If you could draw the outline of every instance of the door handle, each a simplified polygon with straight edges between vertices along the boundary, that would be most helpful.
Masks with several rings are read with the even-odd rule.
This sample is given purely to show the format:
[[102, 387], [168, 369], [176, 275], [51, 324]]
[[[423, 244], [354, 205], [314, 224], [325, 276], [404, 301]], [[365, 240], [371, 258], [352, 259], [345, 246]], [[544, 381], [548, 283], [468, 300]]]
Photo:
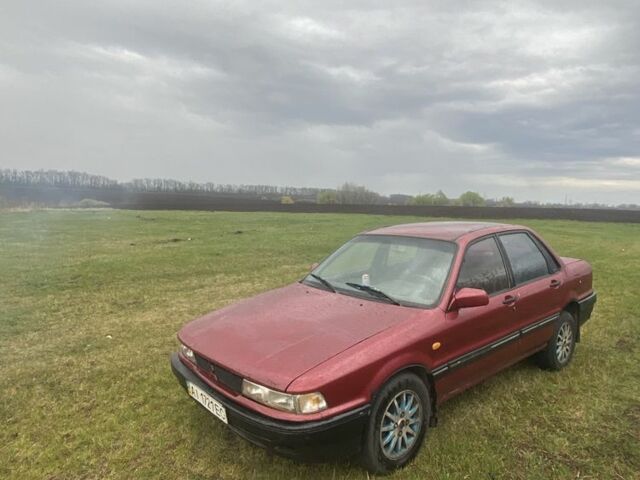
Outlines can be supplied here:
[[552, 279], [554, 280], [551, 280], [550, 285], [551, 288], [557, 288], [561, 285], [561, 281], [556, 279]]
[[518, 299], [518, 297], [513, 295], [507, 295], [504, 297], [503, 304], [507, 305], [511, 305], [515, 303]]

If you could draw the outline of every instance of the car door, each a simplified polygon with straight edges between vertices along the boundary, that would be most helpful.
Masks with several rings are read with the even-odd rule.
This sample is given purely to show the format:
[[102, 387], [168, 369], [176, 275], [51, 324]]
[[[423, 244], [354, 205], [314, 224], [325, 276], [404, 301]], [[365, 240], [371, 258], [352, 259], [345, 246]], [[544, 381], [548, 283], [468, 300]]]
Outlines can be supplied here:
[[562, 278], [559, 265], [544, 245], [528, 232], [512, 232], [498, 235], [499, 240], [505, 254], [515, 285], [514, 293], [515, 299], [513, 306], [515, 316], [514, 323], [521, 332], [519, 344], [519, 356], [523, 357], [541, 348], [549, 339], [552, 334], [555, 319], [562, 308], [563, 297], [561, 286]]
[[462, 309], [447, 312], [445, 318], [447, 325], [441, 342], [444, 356], [444, 364], [439, 365], [433, 372], [438, 383], [438, 389], [444, 399], [480, 381], [517, 360], [518, 350], [518, 329], [513, 320], [513, 308], [510, 302], [512, 286], [504, 258], [494, 235], [477, 240], [468, 246], [456, 281], [456, 291], [465, 287], [484, 289], [489, 294], [489, 305]]

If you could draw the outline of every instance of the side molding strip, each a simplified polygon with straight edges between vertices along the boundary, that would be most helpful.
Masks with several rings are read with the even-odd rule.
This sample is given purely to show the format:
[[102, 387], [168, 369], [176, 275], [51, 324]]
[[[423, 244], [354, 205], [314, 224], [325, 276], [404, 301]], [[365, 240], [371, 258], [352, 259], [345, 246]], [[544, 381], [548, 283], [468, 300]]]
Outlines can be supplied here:
[[476, 360], [495, 349], [508, 344], [519, 339], [520, 337], [545, 326], [553, 322], [559, 318], [559, 313], [550, 316], [538, 321], [513, 333], [499, 339], [489, 344], [462, 355], [436, 368], [432, 371], [432, 375], [436, 377], [457, 368]]

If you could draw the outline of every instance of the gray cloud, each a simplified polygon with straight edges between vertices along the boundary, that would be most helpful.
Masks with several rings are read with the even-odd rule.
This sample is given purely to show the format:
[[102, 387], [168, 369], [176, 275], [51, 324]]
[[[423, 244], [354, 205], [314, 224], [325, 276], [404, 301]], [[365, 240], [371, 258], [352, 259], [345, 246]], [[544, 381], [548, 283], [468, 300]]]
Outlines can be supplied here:
[[637, 2], [421, 2], [321, 2], [287, 4], [280, 2], [69, 2], [59, 4], [23, 1], [0, 7], [0, 166], [14, 168], [54, 168], [83, 170], [119, 178], [159, 176], [225, 183], [262, 183], [333, 186], [350, 179], [385, 193], [417, 193], [442, 189], [452, 196], [470, 188], [492, 196], [511, 195], [520, 200], [561, 201], [567, 196], [579, 201], [640, 202], [640, 50], [640, 9]]

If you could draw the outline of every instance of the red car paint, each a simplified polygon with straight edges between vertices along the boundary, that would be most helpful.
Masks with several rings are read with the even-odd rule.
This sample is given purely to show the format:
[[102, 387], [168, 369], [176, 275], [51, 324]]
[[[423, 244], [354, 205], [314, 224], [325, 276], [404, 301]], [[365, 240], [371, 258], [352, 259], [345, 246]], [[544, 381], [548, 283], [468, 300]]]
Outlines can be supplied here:
[[[265, 293], [211, 313], [186, 325], [179, 333], [179, 340], [203, 357], [239, 376], [274, 389], [291, 393], [322, 392], [329, 408], [316, 414], [300, 415], [271, 409], [233, 392], [184, 358], [183, 363], [214, 389], [243, 406], [276, 419], [300, 422], [328, 418], [370, 402], [373, 394], [394, 374], [406, 368], [420, 367], [428, 374], [437, 405], [493, 374], [544, 347], [552, 334], [553, 322], [534, 329], [530, 325], [567, 308], [578, 308], [578, 302], [592, 294], [591, 267], [585, 261], [558, 257], [545, 242], [527, 227], [509, 225], [460, 222], [433, 223], [400, 225], [371, 231], [365, 235], [391, 235], [429, 238], [456, 242], [457, 251], [444, 291], [437, 305], [429, 309], [400, 306], [331, 292], [298, 283]], [[456, 310], [449, 309], [455, 290], [456, 280], [467, 246], [479, 238], [507, 232], [527, 232], [548, 249], [560, 268], [554, 273], [491, 296], [488, 305]], [[530, 332], [458, 368], [451, 364], [479, 349], [530, 328]], [[514, 304], [504, 305], [507, 295], [518, 299]], [[446, 376], [438, 373], [448, 369]]]

